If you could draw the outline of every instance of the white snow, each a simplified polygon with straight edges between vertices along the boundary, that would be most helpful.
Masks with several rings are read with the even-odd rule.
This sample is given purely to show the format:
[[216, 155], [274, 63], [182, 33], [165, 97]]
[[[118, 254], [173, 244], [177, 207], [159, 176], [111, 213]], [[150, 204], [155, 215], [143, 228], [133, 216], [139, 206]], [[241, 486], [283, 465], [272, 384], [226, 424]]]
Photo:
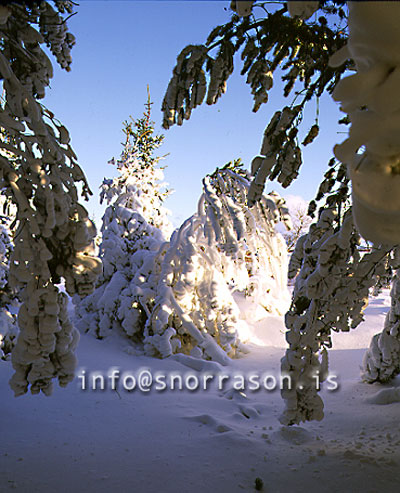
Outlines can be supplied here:
[[[334, 54], [331, 60], [332, 66], [337, 66], [344, 62], [346, 58], [352, 58], [357, 73], [341, 79], [335, 87], [333, 99], [341, 102], [341, 109], [348, 113], [351, 124], [347, 140], [334, 147], [335, 156], [347, 165], [352, 184], [352, 208], [356, 226], [363, 237], [377, 245], [382, 244], [395, 245], [399, 244], [400, 206], [397, 199], [400, 182], [397, 170], [400, 154], [400, 149], [398, 137], [400, 126], [400, 101], [398, 89], [400, 77], [400, 59], [397, 47], [400, 40], [398, 25], [400, 6], [398, 2], [379, 2], [379, 9], [375, 2], [348, 2], [349, 11], [348, 22], [349, 35], [347, 45]], [[362, 146], [366, 147], [361, 154]]]
[[[366, 310], [366, 320], [351, 334], [338, 334], [333, 338], [336, 349], [330, 350], [330, 373], [337, 375], [340, 386], [336, 391], [322, 390], [325, 406], [325, 420], [292, 427], [282, 427], [277, 419], [284, 407], [279, 391], [237, 392], [228, 383], [222, 392], [213, 387], [209, 390], [148, 392], [117, 390], [81, 391], [78, 377], [66, 389], [56, 388], [51, 397], [26, 395], [15, 399], [8, 385], [12, 372], [11, 363], [0, 361], [0, 385], [2, 393], [2, 422], [0, 446], [0, 491], [39, 492], [160, 492], [255, 492], [255, 478], [262, 478], [265, 492], [374, 492], [398, 492], [400, 450], [399, 401], [400, 378], [387, 385], [361, 383], [358, 370], [372, 334], [381, 331], [389, 304], [389, 291], [372, 300]], [[199, 360], [193, 356], [178, 355], [162, 360], [122, 351], [127, 342], [115, 337], [100, 342], [90, 335], [82, 335], [78, 351], [79, 363], [78, 376], [84, 368], [87, 374], [97, 371], [106, 376], [114, 368], [134, 374], [142, 367], [155, 372], [175, 372], [179, 374], [220, 371], [218, 363]], [[250, 352], [222, 369], [231, 375], [252, 373], [279, 375], [280, 359], [284, 353], [284, 324], [280, 317], [270, 316], [251, 325], [250, 329], [259, 344], [249, 344]], [[241, 303], [242, 316], [246, 319], [246, 302]]]

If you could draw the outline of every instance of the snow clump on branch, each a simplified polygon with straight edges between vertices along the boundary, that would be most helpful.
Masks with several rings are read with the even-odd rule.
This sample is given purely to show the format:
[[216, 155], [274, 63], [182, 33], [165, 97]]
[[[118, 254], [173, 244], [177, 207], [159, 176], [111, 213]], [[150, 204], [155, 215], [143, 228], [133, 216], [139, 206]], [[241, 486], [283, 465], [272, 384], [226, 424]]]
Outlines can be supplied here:
[[55, 2], [55, 10], [47, 1], [22, 4], [12, 3], [1, 9], [0, 33], [3, 43], [0, 49], [0, 70], [4, 91], [5, 104], [0, 110], [0, 125], [6, 138], [1, 139], [0, 147], [13, 158], [0, 154], [0, 187], [17, 208], [17, 225], [14, 237], [15, 246], [10, 259], [9, 283], [11, 288], [20, 289], [22, 303], [18, 315], [19, 336], [12, 354], [12, 362], [15, 372], [9, 383], [17, 396], [26, 393], [29, 387], [32, 393], [44, 392], [48, 396], [52, 391], [52, 381], [56, 377], [62, 387], [73, 379], [76, 362], [74, 352], [80, 335], [69, 322], [67, 311], [67, 296], [59, 291], [58, 284], [64, 279], [67, 292], [71, 295], [77, 293], [82, 296], [90, 293], [101, 270], [101, 262], [94, 256], [93, 241], [95, 229], [84, 207], [79, 204], [77, 183], [81, 181], [83, 197], [87, 199], [91, 192], [71, 146], [69, 132], [38, 100], [42, 98], [53, 74], [52, 63], [40, 46], [47, 44], [61, 66], [68, 71], [71, 63], [70, 51], [75, 41], [69, 32], [62, 14], [72, 12], [72, 1]]
[[226, 363], [227, 356], [234, 356], [244, 348], [241, 335], [247, 331], [243, 321], [239, 319], [239, 310], [232, 293], [236, 290], [246, 292], [269, 312], [282, 314], [287, 309], [289, 297], [286, 280], [287, 264], [286, 247], [282, 236], [275, 231], [275, 225], [282, 220], [290, 227], [290, 217], [282, 199], [276, 194], [264, 195], [256, 205], [249, 209], [246, 204], [251, 178], [248, 173], [234, 166], [228, 165], [203, 179], [203, 192], [198, 204], [198, 212], [189, 218], [173, 235], [160, 259], [160, 272], [154, 309], [146, 325], [145, 338], [146, 353], [165, 357], [179, 351], [218, 361], [222, 364]]
[[351, 124], [348, 138], [341, 144], [335, 147], [335, 154], [342, 162], [347, 163], [352, 184], [353, 211], [356, 225], [363, 237], [375, 243], [395, 245], [400, 243], [400, 201], [398, 191], [400, 187], [400, 98], [398, 89], [400, 81], [400, 33], [398, 26], [400, 15], [400, 4], [395, 2], [355, 2], [348, 2], [349, 10], [348, 24], [349, 30], [348, 44], [331, 57], [331, 66], [339, 66], [349, 58], [353, 59], [357, 73], [341, 80], [336, 87], [333, 95], [334, 99], [341, 102], [341, 109], [348, 113]]
[[9, 268], [9, 259], [13, 246], [7, 228], [2, 224], [0, 224], [0, 359], [9, 359], [15, 344], [18, 333], [15, 316], [12, 312], [12, 307], [16, 305], [15, 294], [8, 284]]

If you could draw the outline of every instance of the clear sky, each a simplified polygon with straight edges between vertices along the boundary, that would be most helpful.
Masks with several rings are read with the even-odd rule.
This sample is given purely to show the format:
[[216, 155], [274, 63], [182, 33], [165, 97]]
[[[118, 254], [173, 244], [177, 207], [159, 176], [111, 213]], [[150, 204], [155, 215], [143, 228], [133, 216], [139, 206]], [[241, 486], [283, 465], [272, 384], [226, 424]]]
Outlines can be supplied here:
[[[247, 166], [259, 151], [263, 130], [275, 111], [292, 100], [282, 98], [282, 83], [276, 77], [269, 101], [256, 114], [252, 113], [252, 99], [245, 78], [239, 75], [241, 61], [237, 58], [237, 69], [230, 79], [227, 92], [216, 105], [196, 108], [190, 120], [181, 127], [176, 126], [167, 131], [161, 129], [161, 104], [178, 54], [185, 45], [203, 43], [212, 28], [230, 20], [229, 1], [148, 1], [143, 0], [109, 1], [87, 0], [76, 7], [77, 14], [68, 21], [69, 28], [78, 40], [72, 51], [73, 60], [72, 71], [67, 73], [57, 68], [44, 102], [69, 129], [72, 139], [72, 145], [87, 176], [94, 195], [87, 207], [99, 227], [103, 209], [99, 204], [98, 189], [104, 177], [113, 177], [116, 170], [107, 162], [113, 157], [119, 157], [123, 142], [122, 122], [132, 115], [135, 119], [142, 115], [147, 96], [146, 88], [149, 83], [153, 107], [152, 119], [156, 122], [156, 132], [165, 134], [165, 140], [159, 154], [169, 154], [163, 163], [167, 165], [165, 179], [175, 191], [166, 205], [172, 212], [173, 223], [177, 226], [195, 211], [203, 176], [229, 161], [241, 157]], [[290, 188], [284, 190], [276, 183], [269, 184], [267, 190], [274, 189], [283, 195], [300, 195], [308, 200], [313, 197], [332, 153], [332, 146], [345, 137], [336, 133], [342, 129], [336, 123], [340, 116], [337, 106], [325, 95], [320, 104], [321, 135], [314, 144], [306, 148], [301, 176]], [[315, 117], [314, 103], [304, 118], [312, 124]]]

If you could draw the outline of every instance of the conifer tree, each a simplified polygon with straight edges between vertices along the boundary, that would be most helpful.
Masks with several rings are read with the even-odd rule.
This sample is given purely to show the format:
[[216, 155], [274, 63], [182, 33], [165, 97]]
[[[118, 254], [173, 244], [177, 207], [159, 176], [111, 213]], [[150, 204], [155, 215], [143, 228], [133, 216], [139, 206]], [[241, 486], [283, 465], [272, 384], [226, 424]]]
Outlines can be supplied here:
[[109, 162], [118, 169], [118, 177], [111, 179], [104, 179], [101, 189], [100, 201], [108, 204], [104, 214], [101, 232], [100, 254], [103, 264], [103, 274], [99, 279], [94, 293], [83, 300], [76, 299], [77, 306], [76, 311], [81, 329], [85, 331], [91, 330], [100, 338], [110, 334], [111, 329], [124, 333], [136, 340], [142, 340], [144, 325], [150, 313], [155, 297], [153, 281], [154, 275], [154, 258], [162, 244], [169, 239], [172, 228], [168, 218], [168, 212], [163, 204], [170, 192], [164, 189], [163, 176], [163, 168], [158, 166], [161, 157], [155, 156], [155, 152], [162, 144], [164, 136], [154, 134], [154, 124], [151, 120], [151, 103], [149, 94], [145, 112], [142, 118], [124, 122], [125, 144], [119, 160]]
[[244, 293], [264, 308], [264, 313], [282, 314], [288, 305], [289, 298], [286, 283], [287, 255], [283, 237], [274, 228], [281, 220], [290, 228], [290, 217], [283, 200], [275, 193], [264, 195], [251, 209], [247, 208], [246, 199], [252, 178], [239, 161], [229, 163], [203, 179], [203, 192], [199, 200], [197, 212], [186, 220], [173, 234], [169, 243], [163, 246], [156, 260], [159, 264], [155, 304], [145, 328], [145, 349], [148, 354], [165, 357], [177, 352], [190, 353], [225, 364], [229, 358], [246, 349], [243, 344], [248, 338], [248, 328], [246, 322], [240, 319], [240, 310], [233, 294], [237, 291]]
[[12, 364], [15, 370], [10, 384], [16, 395], [26, 393], [29, 387], [33, 394], [42, 391], [47, 395], [51, 393], [53, 379], [58, 377], [59, 385], [64, 386], [73, 379], [76, 360], [74, 353], [79, 337], [69, 320], [67, 309], [67, 296], [59, 291], [58, 284], [64, 279], [67, 292], [71, 295], [77, 293], [83, 296], [93, 289], [94, 282], [101, 269], [101, 264], [94, 254], [92, 245], [95, 229], [84, 207], [79, 203], [78, 184], [82, 185], [82, 194], [85, 199], [91, 193], [70, 143], [69, 131], [40, 102], [53, 75], [52, 63], [42, 48], [45, 43], [61, 67], [68, 71], [72, 60], [70, 51], [75, 42], [74, 36], [68, 32], [66, 16], [72, 13], [73, 1], [56, 1], [54, 7], [47, 1], [40, 2], [12, 3], [0, 6], [0, 75], [4, 92], [4, 102], [0, 110], [0, 131], [8, 138], [0, 140], [0, 187], [16, 207], [16, 228], [13, 240], [15, 245], [10, 258], [9, 283], [11, 288], [21, 289], [22, 304], [18, 313], [19, 336], [12, 352]]
[[[282, 9], [270, 13], [265, 2], [231, 1], [233, 13], [230, 21], [213, 29], [204, 45], [188, 45], [179, 55], [163, 103], [165, 128], [190, 118], [192, 110], [204, 101], [213, 105], [226, 90], [228, 80], [235, 67], [234, 55], [239, 52], [243, 61], [242, 75], [246, 74], [254, 99], [253, 112], [267, 102], [277, 66], [283, 71], [284, 96], [296, 93], [291, 104], [274, 113], [264, 132], [260, 153], [253, 160], [251, 170], [254, 177], [248, 195], [248, 205], [256, 203], [263, 191], [266, 180], [277, 180], [285, 187], [289, 186], [301, 171], [302, 157], [299, 134], [304, 109], [309, 102], [327, 92], [342, 103], [342, 109], [348, 114], [339, 122], [351, 126], [348, 139], [336, 148], [320, 186], [315, 201], [310, 202], [309, 213], [315, 220], [308, 234], [298, 239], [289, 270], [291, 276], [297, 276], [291, 307], [286, 317], [288, 349], [282, 361], [282, 371], [291, 374], [294, 388], [282, 391], [287, 406], [282, 420], [286, 425], [323, 417], [323, 405], [315, 385], [314, 375], [319, 371], [319, 382], [323, 381], [328, 372], [327, 348], [331, 347], [330, 330], [350, 330], [362, 322], [369, 291], [385, 274], [391, 249], [399, 241], [398, 168], [399, 143], [398, 90], [398, 49], [400, 41], [393, 19], [397, 19], [399, 6], [394, 2], [382, 2], [382, 9], [372, 2], [350, 2], [350, 16], [347, 28], [347, 11], [343, 1], [322, 1], [282, 2]], [[396, 338], [395, 319], [392, 312], [381, 336], [374, 338], [364, 369], [367, 373], [371, 370], [370, 380], [386, 378], [388, 366], [392, 377], [399, 370]], [[309, 145], [318, 137], [319, 125], [317, 120], [302, 139], [302, 146]], [[360, 233], [375, 243], [374, 248], [365, 254], [359, 249]], [[357, 70], [355, 75], [343, 78], [348, 69]], [[353, 181], [351, 198], [348, 173]], [[392, 289], [394, 306], [398, 290]], [[372, 31], [381, 33], [378, 37], [369, 35]], [[393, 333], [390, 345], [387, 332]]]

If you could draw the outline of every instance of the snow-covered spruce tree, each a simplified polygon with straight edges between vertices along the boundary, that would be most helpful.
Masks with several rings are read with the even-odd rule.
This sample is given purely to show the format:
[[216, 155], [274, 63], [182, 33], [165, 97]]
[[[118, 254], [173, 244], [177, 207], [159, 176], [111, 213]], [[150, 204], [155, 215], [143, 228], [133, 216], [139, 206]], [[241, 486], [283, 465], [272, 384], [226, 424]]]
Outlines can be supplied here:
[[282, 395], [285, 400], [286, 408], [280, 420], [285, 424], [293, 424], [308, 420], [323, 419], [323, 402], [318, 395], [319, 387], [326, 378], [328, 371], [328, 358], [327, 349], [332, 346], [331, 331], [348, 331], [357, 327], [363, 319], [363, 311], [368, 303], [369, 290], [376, 282], [376, 277], [385, 273], [388, 248], [380, 247], [363, 254], [359, 249], [360, 237], [354, 226], [350, 208], [343, 207], [348, 199], [346, 184], [326, 198], [326, 202], [320, 209], [317, 222], [312, 224], [308, 233], [298, 241], [289, 266], [289, 277], [297, 276], [290, 309], [285, 317], [286, 337], [288, 348], [281, 364], [282, 372], [291, 376], [291, 387], [283, 390]]
[[154, 124], [150, 119], [151, 103], [149, 98], [143, 118], [123, 123], [126, 140], [120, 159], [116, 161], [112, 159], [110, 163], [116, 166], [119, 173], [116, 178], [103, 180], [100, 200], [108, 203], [103, 218], [100, 254], [103, 264], [103, 273], [98, 280], [95, 291], [83, 300], [75, 299], [78, 327], [84, 331], [91, 331], [99, 338], [106, 336], [113, 330], [123, 332], [137, 341], [142, 340], [146, 321], [150, 315], [155, 296], [154, 259], [162, 244], [169, 239], [172, 229], [168, 216], [168, 211], [163, 204], [170, 191], [164, 191], [163, 168], [157, 167], [160, 159], [153, 154], [161, 146], [164, 136], [154, 134]]
[[192, 216], [173, 234], [169, 244], [164, 246], [157, 259], [160, 265], [155, 306], [146, 325], [145, 340], [145, 350], [149, 354], [165, 357], [177, 352], [184, 352], [226, 363], [227, 356], [233, 356], [242, 349], [244, 321], [239, 320], [239, 309], [233, 296], [235, 290], [247, 292], [268, 311], [278, 313], [286, 309], [288, 298], [286, 282], [287, 256], [283, 237], [275, 231], [275, 225], [282, 220], [290, 227], [290, 217], [282, 199], [277, 194], [263, 195], [258, 203], [249, 209], [246, 204], [251, 178], [236, 162], [217, 170], [203, 180], [203, 192], [199, 200], [197, 213]]
[[[367, 237], [379, 242], [393, 243], [393, 234], [398, 212], [396, 197], [386, 201], [385, 191], [395, 189], [396, 158], [392, 158], [396, 151], [397, 121], [396, 89], [398, 33], [394, 24], [398, 16], [390, 14], [390, 2], [386, 2], [384, 16], [388, 31], [380, 29], [380, 40], [368, 35], [375, 30], [375, 18], [379, 9], [372, 1], [363, 13], [364, 2], [351, 3], [355, 14], [353, 48], [340, 50], [348, 40], [347, 28], [337, 24], [331, 13], [346, 22], [346, 13], [342, 6], [345, 2], [287, 2], [290, 20], [284, 7], [271, 15], [263, 2], [233, 2], [231, 6], [243, 19], [233, 15], [231, 22], [213, 29], [205, 45], [187, 47], [181, 52], [163, 103], [165, 128], [189, 118], [192, 110], [205, 99], [211, 105], [225, 92], [227, 79], [234, 69], [233, 54], [242, 49], [243, 69], [255, 99], [254, 112], [267, 100], [274, 70], [279, 66], [286, 72], [282, 79], [288, 81], [284, 89], [285, 96], [295, 87], [298, 99], [302, 94], [303, 99], [297, 106], [291, 105], [275, 113], [265, 131], [260, 154], [253, 162], [252, 169], [255, 176], [249, 194], [249, 204], [256, 202], [262, 191], [266, 180], [277, 179], [286, 187], [297, 177], [301, 163], [301, 149], [297, 143], [298, 128], [305, 103], [325, 92], [331, 93], [346, 69], [354, 67], [353, 61], [348, 61], [348, 53], [352, 51], [358, 74], [339, 85], [334, 98], [345, 101], [344, 109], [350, 114], [340, 122], [353, 124], [350, 138], [336, 150], [337, 156], [344, 161], [349, 160], [352, 177], [358, 181], [353, 187], [357, 226]], [[291, 308], [286, 319], [290, 346], [282, 363], [284, 371], [290, 371], [296, 382], [305, 387], [283, 392], [288, 406], [281, 420], [287, 424], [323, 417], [322, 404], [315, 389], [310, 387], [310, 379], [318, 369], [320, 382], [327, 371], [326, 347], [330, 346], [329, 331], [353, 328], [362, 320], [362, 308], [365, 304], [368, 288], [384, 275], [390, 246], [379, 245], [365, 256], [361, 257], [350, 211], [344, 215], [343, 200], [336, 195], [349, 195], [345, 182], [346, 166], [340, 165], [333, 158], [319, 188], [317, 200], [327, 199], [318, 212], [318, 220], [307, 235], [300, 238], [293, 254], [290, 268], [291, 276], [300, 273]], [[392, 226], [378, 237], [379, 219], [373, 221], [374, 237], [363, 213], [372, 208], [377, 217], [393, 213], [387, 222]], [[385, 155], [389, 180], [383, 180], [384, 166], [369, 162], [371, 153]], [[303, 140], [303, 146], [311, 143], [319, 133], [317, 121]], [[369, 155], [356, 156], [359, 147], [369, 141]], [[374, 187], [375, 179], [380, 180], [378, 198], [370, 188]], [[358, 170], [367, 157], [366, 171], [357, 175]], [[265, 19], [255, 19], [255, 12], [267, 13]], [[331, 287], [325, 286], [333, 273], [335, 281]], [[390, 86], [387, 94], [394, 95], [392, 100], [385, 96], [386, 85]], [[316, 210], [316, 202], [310, 205], [310, 215]], [[332, 294], [340, 295], [339, 305], [335, 309], [336, 299]], [[379, 65], [380, 55], [384, 52], [383, 63]], [[338, 280], [344, 275], [344, 286]], [[363, 191], [367, 191], [368, 198], [362, 197]], [[218, 48], [215, 58], [210, 54]], [[305, 345], [302, 352], [298, 341]], [[376, 140], [375, 133], [382, 122]], [[299, 91], [299, 83], [303, 83], [303, 89]], [[360, 56], [357, 62], [359, 41]]]
[[[358, 231], [367, 239], [372, 240], [377, 246], [361, 260], [366, 264], [362, 270], [368, 283], [364, 281], [364, 289], [360, 291], [366, 293], [366, 285], [379, 284], [386, 278], [391, 267], [398, 268], [398, 249], [390, 255], [391, 246], [399, 242], [400, 210], [397, 199], [397, 163], [399, 159], [398, 135], [397, 74], [399, 60], [397, 52], [400, 44], [397, 27], [393, 22], [400, 16], [399, 6], [386, 1], [379, 5], [372, 3], [357, 4], [352, 1], [349, 5], [349, 39], [347, 45], [331, 58], [331, 66], [341, 65], [348, 57], [354, 61], [357, 74], [343, 79], [335, 88], [334, 98], [343, 102], [342, 109], [347, 112], [351, 126], [348, 140], [335, 148], [335, 154], [342, 162], [347, 164], [348, 172], [352, 180], [352, 199], [354, 216]], [[392, 288], [392, 306], [386, 318], [383, 332], [374, 336], [371, 345], [364, 358], [362, 378], [366, 381], [388, 381], [400, 372], [400, 353], [397, 326], [398, 278], [396, 273]], [[309, 388], [305, 391], [286, 391], [287, 408], [283, 417], [284, 422], [292, 423], [302, 420], [322, 417], [322, 403], [313, 389], [308, 375]], [[304, 374], [304, 360], [293, 361], [290, 367], [289, 355], [293, 358], [293, 354], [287, 354], [282, 366], [293, 370], [297, 366]], [[377, 37], [370, 35], [372, 27]], [[347, 314], [351, 321], [352, 315], [349, 309]], [[317, 360], [316, 369], [321, 369]]]
[[[364, 237], [378, 244], [383, 243], [395, 245], [400, 243], [400, 207], [398, 192], [400, 183], [399, 178], [400, 149], [398, 137], [400, 129], [400, 98], [398, 92], [398, 85], [400, 70], [400, 59], [399, 55], [400, 39], [397, 23], [400, 15], [400, 5], [394, 2], [381, 2], [378, 9], [376, 4], [350, 2], [349, 7], [349, 39], [347, 45], [335, 55], [331, 61], [331, 65], [339, 64], [349, 57], [355, 62], [356, 74], [345, 78], [337, 85], [333, 97], [342, 103], [341, 109], [347, 113], [351, 126], [348, 138], [341, 144], [335, 147], [335, 155], [348, 165], [348, 171], [352, 179], [352, 191], [355, 219], [358, 228]], [[377, 381], [385, 382], [400, 373], [400, 354], [397, 325], [399, 285], [398, 270], [393, 279], [391, 295], [392, 301], [391, 308], [386, 318], [383, 332], [374, 336], [363, 362], [363, 379], [370, 382]], [[393, 256], [393, 267], [398, 269], [398, 246]], [[374, 35], [370, 36], [372, 27]]]
[[0, 186], [17, 208], [14, 248], [10, 261], [9, 282], [11, 287], [22, 288], [22, 303], [18, 315], [19, 336], [12, 354], [12, 362], [15, 372], [9, 383], [17, 396], [26, 393], [29, 387], [33, 394], [41, 390], [47, 395], [52, 392], [52, 378], [57, 378], [62, 387], [72, 380], [76, 363], [74, 352], [79, 336], [69, 320], [67, 310], [67, 296], [56, 286], [64, 279], [67, 293], [83, 295], [90, 293], [101, 268], [101, 263], [92, 253], [92, 239], [95, 235], [95, 229], [85, 209], [78, 201], [77, 183], [81, 182], [83, 195], [86, 199], [90, 192], [83, 173], [72, 150], [68, 131], [38, 100], [43, 98], [52, 75], [52, 63], [41, 47], [43, 43], [47, 45], [61, 67], [68, 70], [71, 62], [70, 50], [75, 39], [68, 31], [65, 16], [72, 12], [72, 1], [58, 1], [52, 6], [48, 1], [21, 4], [13, 3], [0, 6], [0, 70], [5, 103], [0, 112], [0, 126], [9, 139], [0, 143], [1, 148], [11, 153], [14, 159], [0, 155]]

